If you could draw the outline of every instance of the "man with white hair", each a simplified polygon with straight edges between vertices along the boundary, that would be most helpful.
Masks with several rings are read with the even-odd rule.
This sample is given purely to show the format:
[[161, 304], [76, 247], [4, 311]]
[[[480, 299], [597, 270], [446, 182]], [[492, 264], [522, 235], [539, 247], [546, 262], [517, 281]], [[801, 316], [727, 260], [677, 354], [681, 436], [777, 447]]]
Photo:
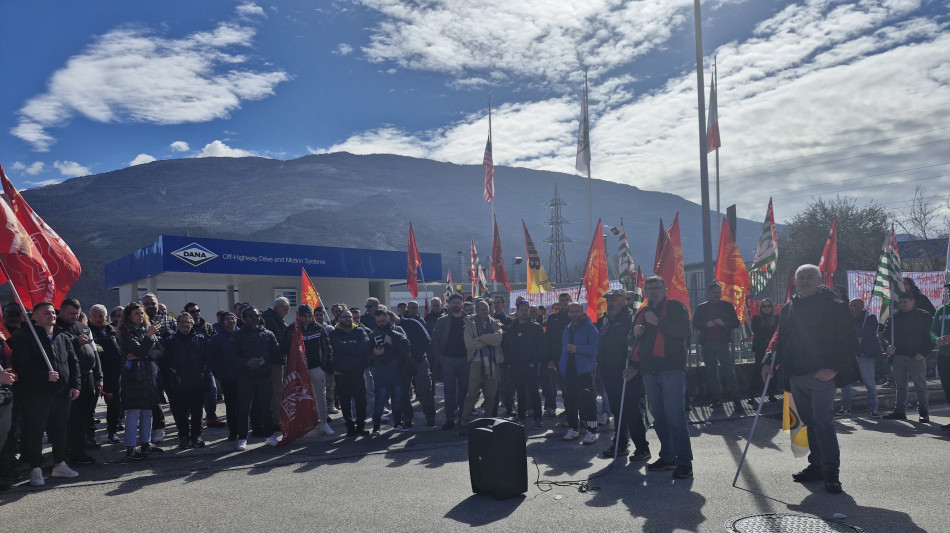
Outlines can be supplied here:
[[272, 307], [261, 313], [265, 328], [273, 333], [277, 339], [281, 358], [279, 362], [272, 362], [272, 367], [270, 375], [272, 389], [271, 406], [271, 412], [273, 420], [273, 431], [279, 431], [281, 404], [283, 396], [283, 378], [290, 347], [290, 327], [284, 320], [290, 309], [290, 301], [284, 297], [279, 297], [274, 300]]
[[806, 264], [798, 268], [795, 275], [797, 292], [782, 311], [778, 328], [777, 351], [763, 360], [762, 377], [764, 382], [777, 368], [778, 388], [791, 392], [802, 423], [806, 425], [809, 448], [808, 467], [792, 476], [795, 482], [824, 481], [826, 491], [830, 493], [842, 493], [842, 486], [839, 479], [840, 453], [834, 423], [834, 400], [836, 388], [844, 386], [853, 380], [852, 365], [856, 366], [855, 356], [858, 351], [857, 337], [847, 307], [831, 289], [821, 285], [820, 271], [816, 265]]

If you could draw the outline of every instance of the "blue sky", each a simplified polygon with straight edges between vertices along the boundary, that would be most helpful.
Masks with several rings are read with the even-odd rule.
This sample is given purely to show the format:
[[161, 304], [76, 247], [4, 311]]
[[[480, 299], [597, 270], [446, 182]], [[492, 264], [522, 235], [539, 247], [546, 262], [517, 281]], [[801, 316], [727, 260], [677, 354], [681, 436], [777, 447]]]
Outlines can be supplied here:
[[[674, 193], [699, 202], [695, 64], [692, 0], [665, 0], [564, 2], [557, 0], [442, 0], [128, 2], [113, 0], [82, 1], [10, 2], [0, 20], [0, 73], [0, 162], [17, 187], [28, 188], [159, 159], [254, 155], [282, 160], [340, 149], [356, 153], [392, 153], [479, 165], [487, 133], [486, 101], [492, 96], [495, 164], [573, 172], [583, 70], [590, 69], [593, 177]], [[772, 195], [778, 220], [786, 220], [816, 195], [848, 194], [862, 201], [874, 200], [897, 212], [907, 207], [917, 185], [925, 186], [931, 202], [945, 201], [950, 178], [950, 9], [946, 1], [911, 0], [839, 1], [706, 0], [702, 3], [707, 86], [714, 54], [719, 66], [720, 165], [723, 205], [738, 203], [739, 215], [760, 220]]]

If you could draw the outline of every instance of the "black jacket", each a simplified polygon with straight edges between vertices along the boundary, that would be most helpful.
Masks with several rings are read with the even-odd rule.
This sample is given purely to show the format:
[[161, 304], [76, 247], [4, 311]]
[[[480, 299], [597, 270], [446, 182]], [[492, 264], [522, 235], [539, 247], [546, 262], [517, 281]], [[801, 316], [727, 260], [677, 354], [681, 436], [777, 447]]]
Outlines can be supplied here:
[[[778, 340], [775, 357], [776, 379], [780, 390], [788, 390], [790, 376], [803, 375], [825, 368], [837, 370], [835, 384], [840, 387], [849, 384], [858, 376], [856, 357], [859, 349], [856, 335], [848, 308], [829, 288], [821, 286], [816, 294], [806, 298], [797, 294], [783, 307], [778, 328]], [[765, 359], [764, 364], [771, 363]]]
[[[688, 343], [692, 327], [689, 320], [689, 312], [685, 305], [678, 301], [667, 298], [658, 309], [651, 305], [642, 306], [635, 316], [639, 316], [648, 311], [653, 311], [659, 319], [658, 325], [654, 326], [643, 320], [642, 324], [646, 327], [644, 334], [636, 339], [633, 345], [635, 350], [639, 347], [635, 354], [639, 361], [632, 361], [630, 365], [639, 369], [640, 373], [645, 373], [671, 371], [686, 371]], [[664, 357], [654, 357], [653, 351], [658, 335], [662, 330], [664, 337]]]
[[426, 327], [422, 322], [421, 317], [405, 317], [400, 320], [399, 327], [403, 329], [410, 344], [410, 352], [415, 362], [419, 364], [425, 357], [431, 343], [431, 337]]
[[103, 390], [110, 393], [118, 393], [119, 378], [122, 366], [125, 361], [125, 357], [120, 352], [116, 335], [116, 329], [107, 323], [104, 327], [100, 328], [93, 325], [89, 326], [98, 352], [103, 376]]
[[330, 340], [334, 355], [334, 371], [343, 375], [362, 375], [365, 369], [369, 366], [372, 353], [372, 344], [365, 328], [355, 325], [350, 331], [346, 331], [339, 323], [330, 334]]
[[936, 346], [929, 333], [932, 323], [932, 316], [925, 310], [918, 307], [908, 312], [899, 311], [886, 321], [883, 336], [885, 346], [895, 345], [897, 355], [913, 357], [917, 354], [926, 355]]
[[757, 360], [761, 360], [765, 353], [778, 325], [778, 315], [773, 315], [775, 320], [769, 320], [760, 314], [752, 317], [751, 326], [753, 337], [752, 351], [756, 356]]
[[234, 351], [233, 340], [233, 336], [237, 333], [238, 329], [229, 333], [223, 329], [212, 337], [208, 348], [209, 364], [216, 379], [227, 380], [237, 380], [240, 374], [240, 369], [241, 363], [238, 361]]
[[716, 316], [724, 322], [726, 326], [713, 326], [719, 330], [720, 343], [730, 343], [732, 330], [739, 327], [740, 325], [735, 308], [732, 304], [723, 300], [715, 302], [707, 301], [698, 305], [694, 313], [692, 322], [695, 329], [699, 330], [699, 344], [710, 342], [707, 338], [711, 329], [705, 325], [709, 320], [714, 304], [717, 311]]
[[546, 345], [542, 325], [530, 320], [525, 324], [515, 319], [504, 331], [501, 347], [504, 358], [503, 367], [510, 368], [525, 368], [532, 364], [539, 366], [546, 355]]
[[[233, 334], [232, 339], [232, 347], [236, 363], [239, 367], [238, 376], [252, 378], [269, 378], [271, 373], [271, 365], [282, 365], [281, 361], [286, 361], [286, 354], [282, 354], [275, 334], [263, 326], [246, 326]], [[249, 359], [264, 358], [264, 364], [255, 369], [246, 366]]]
[[608, 314], [603, 315], [598, 321], [596, 325], [600, 335], [597, 360], [602, 376], [609, 379], [619, 376], [627, 364], [628, 356], [628, 337], [632, 328], [633, 312], [630, 307], [624, 306], [613, 318]]
[[[373, 368], [387, 368], [400, 369], [405, 367], [407, 360], [411, 357], [410, 348], [410, 344], [403, 330], [397, 326], [391, 324], [388, 328], [382, 329], [378, 327], [370, 334], [370, 339], [374, 347], [381, 346], [384, 354], [380, 355], [372, 354]], [[385, 344], [385, 338], [388, 335], [391, 339], [391, 344]]]
[[[302, 336], [305, 348], [308, 369], [321, 368], [327, 373], [333, 373], [333, 351], [330, 342], [326, 326], [311, 320], [309, 325], [301, 331]], [[292, 324], [289, 329], [292, 333], [297, 324]]]
[[98, 351], [94, 343], [80, 344], [78, 337], [83, 334], [92, 341], [93, 335], [89, 327], [77, 321], [75, 324], [69, 324], [62, 320], [58, 320], [57, 325], [72, 337], [73, 347], [79, 362], [80, 372], [83, 376], [92, 373], [96, 382], [103, 381], [103, 375]]
[[164, 373], [165, 379], [164, 383], [171, 390], [189, 391], [206, 387], [210, 380], [210, 365], [207, 352], [209, 339], [203, 333], [192, 330], [186, 335], [179, 331], [164, 338], [164, 354], [160, 361], [160, 366]]
[[73, 348], [73, 338], [59, 327], [54, 327], [52, 340], [50, 339], [40, 327], [33, 324], [54, 371], [60, 374], [57, 382], [48, 382], [49, 371], [39, 346], [32, 334], [27, 330], [9, 340], [13, 354], [13, 369], [18, 378], [15, 384], [15, 392], [20, 393], [51, 395], [65, 394], [71, 389], [79, 390], [81, 386], [78, 358]]
[[431, 337], [432, 333], [433, 334], [437, 320], [449, 312], [444, 308], [438, 313], [432, 312], [427, 313], [424, 318], [424, 323]]
[[273, 333], [278, 344], [279, 348], [279, 354], [283, 357], [269, 364], [280, 365], [285, 365], [287, 362], [287, 356], [289, 353], [291, 339], [290, 337], [291, 331], [287, 323], [277, 313], [273, 308], [269, 308], [260, 314], [264, 321], [264, 327]]

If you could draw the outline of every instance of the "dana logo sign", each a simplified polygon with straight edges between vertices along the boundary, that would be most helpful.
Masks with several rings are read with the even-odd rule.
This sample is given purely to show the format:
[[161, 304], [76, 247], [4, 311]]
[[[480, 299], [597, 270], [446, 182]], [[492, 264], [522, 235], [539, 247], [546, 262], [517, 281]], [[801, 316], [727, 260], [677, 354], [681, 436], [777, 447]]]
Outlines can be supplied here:
[[171, 253], [174, 256], [194, 267], [198, 266], [212, 260], [218, 256], [218, 255], [197, 243], [192, 243]]

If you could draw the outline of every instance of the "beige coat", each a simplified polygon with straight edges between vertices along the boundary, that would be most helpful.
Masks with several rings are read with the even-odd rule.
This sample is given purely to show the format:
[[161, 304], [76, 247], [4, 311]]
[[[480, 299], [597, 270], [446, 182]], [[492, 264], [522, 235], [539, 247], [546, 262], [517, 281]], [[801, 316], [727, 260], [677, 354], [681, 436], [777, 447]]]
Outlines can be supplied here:
[[495, 333], [477, 335], [477, 330], [474, 315], [470, 316], [465, 316], [464, 340], [468, 355], [468, 361], [471, 362], [474, 358], [477, 351], [486, 346], [490, 346], [494, 347], [496, 363], [502, 363], [504, 360], [501, 344], [503, 334], [501, 322], [496, 319], [490, 317], [489, 319], [493, 324], [495, 329]]

